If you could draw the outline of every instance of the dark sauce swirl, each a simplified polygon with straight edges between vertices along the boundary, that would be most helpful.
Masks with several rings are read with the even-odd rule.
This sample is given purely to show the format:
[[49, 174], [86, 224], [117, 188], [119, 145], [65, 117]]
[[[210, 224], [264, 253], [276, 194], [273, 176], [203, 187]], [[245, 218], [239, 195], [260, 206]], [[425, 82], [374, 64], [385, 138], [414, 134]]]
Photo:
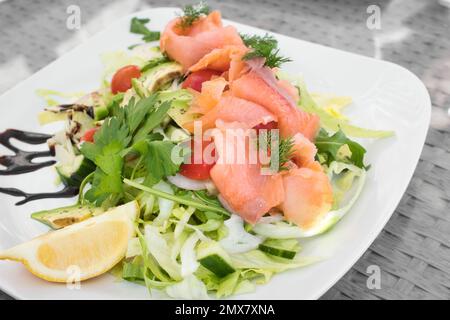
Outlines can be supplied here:
[[[51, 165], [55, 164], [56, 160], [51, 160], [40, 162], [33, 162], [38, 158], [54, 156], [54, 150], [42, 151], [24, 151], [12, 145], [10, 140], [13, 138], [28, 144], [35, 145], [46, 143], [52, 136], [46, 134], [23, 131], [15, 129], [8, 129], [0, 134], [0, 144], [12, 151], [15, 155], [10, 155], [0, 156], [0, 162], [6, 169], [0, 169], [0, 175], [17, 175], [32, 172]], [[24, 199], [16, 203], [16, 205], [22, 205], [30, 201], [48, 198], [64, 198], [76, 196], [79, 191], [79, 187], [68, 187], [56, 192], [28, 193], [16, 188], [6, 188], [0, 187], [0, 192], [6, 194], [18, 197], [23, 197]]]

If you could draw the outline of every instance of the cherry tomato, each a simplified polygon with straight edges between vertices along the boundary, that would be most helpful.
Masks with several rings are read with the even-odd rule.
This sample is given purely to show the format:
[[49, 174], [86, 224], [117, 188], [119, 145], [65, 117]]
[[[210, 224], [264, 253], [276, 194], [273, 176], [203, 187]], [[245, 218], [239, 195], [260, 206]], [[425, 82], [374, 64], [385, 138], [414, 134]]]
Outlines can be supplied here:
[[265, 124], [261, 123], [257, 125], [254, 127], [252, 128], [254, 129], [258, 132], [256, 133], [259, 134], [259, 131], [263, 129], [267, 130], [269, 131], [273, 129], [277, 129], [277, 123], [274, 121], [272, 121]]
[[182, 88], [187, 89], [185, 88], [190, 88], [192, 89], [200, 92], [202, 87], [202, 83], [206, 81], [208, 81], [215, 75], [219, 76], [221, 73], [217, 71], [208, 69], [204, 69], [204, 70], [197, 71], [190, 74], [189, 75], [182, 84]]
[[[270, 130], [277, 129], [277, 123], [274, 121], [272, 121], [265, 124], [261, 123], [252, 128], [255, 129], [258, 136], [260, 134], [260, 130], [267, 130], [267, 134]], [[267, 156], [270, 157], [271, 155], [271, 150], [269, 147], [267, 150]]]
[[[196, 159], [194, 154], [195, 150], [194, 146], [194, 142], [195, 141], [191, 140], [191, 154], [190, 163], [185, 163], [180, 166], [180, 174], [188, 178], [195, 180], [205, 180], [210, 178], [210, 171], [215, 164], [216, 160], [215, 157], [216, 157], [215, 153], [214, 144], [212, 144], [212, 141], [207, 141], [199, 142], [202, 143], [202, 154], [201, 158]], [[211, 156], [215, 159], [204, 159], [210, 156]]]
[[140, 78], [141, 74], [139, 67], [133, 65], [129, 65], [117, 70], [112, 79], [111, 84], [111, 90], [114, 95], [118, 92], [124, 92], [131, 88], [132, 85], [130, 81], [134, 78]]
[[80, 141], [89, 142], [93, 142], [94, 140], [94, 136], [96, 132], [99, 128], [100, 127], [95, 127], [86, 131], [82, 137], [81, 137]]

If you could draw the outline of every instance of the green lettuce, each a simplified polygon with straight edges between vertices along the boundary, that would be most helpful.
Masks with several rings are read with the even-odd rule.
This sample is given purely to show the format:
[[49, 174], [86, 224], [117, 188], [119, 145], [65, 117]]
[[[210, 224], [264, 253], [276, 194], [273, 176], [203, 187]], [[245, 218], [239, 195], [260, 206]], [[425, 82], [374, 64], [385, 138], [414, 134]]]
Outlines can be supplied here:
[[281, 79], [287, 80], [291, 82], [298, 88], [300, 96], [299, 107], [303, 110], [310, 113], [317, 114], [320, 118], [321, 122], [321, 126], [327, 130], [335, 132], [341, 129], [347, 136], [362, 138], [384, 138], [394, 136], [394, 131], [377, 130], [367, 129], [352, 125], [348, 123], [347, 119], [335, 117], [324, 109], [319, 107], [308, 91], [303, 79], [299, 77], [295, 78], [283, 72], [278, 72], [277, 76]]

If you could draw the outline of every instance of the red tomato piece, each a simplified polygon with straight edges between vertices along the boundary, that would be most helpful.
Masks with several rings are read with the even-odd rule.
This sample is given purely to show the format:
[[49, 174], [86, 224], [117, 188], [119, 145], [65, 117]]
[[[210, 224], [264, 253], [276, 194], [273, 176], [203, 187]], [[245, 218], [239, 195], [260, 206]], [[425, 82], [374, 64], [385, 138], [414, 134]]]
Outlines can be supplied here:
[[89, 142], [94, 142], [94, 136], [97, 131], [100, 127], [95, 127], [86, 131], [82, 137], [81, 137], [80, 141]]
[[202, 84], [203, 82], [208, 81], [214, 76], [219, 76], [221, 73], [217, 71], [208, 69], [204, 69], [204, 70], [197, 71], [190, 74], [189, 75], [182, 84], [182, 88], [187, 89], [185, 88], [190, 88], [199, 92], [201, 92]]
[[112, 79], [111, 84], [111, 90], [113, 94], [120, 92], [124, 92], [131, 88], [132, 85], [130, 81], [134, 78], [140, 78], [141, 74], [139, 67], [135, 65], [128, 65], [117, 70]]
[[[216, 161], [215, 157], [215, 153], [214, 144], [210, 141], [203, 141], [201, 147], [202, 153], [201, 157], [196, 158], [194, 153], [195, 151], [194, 145], [194, 141], [191, 139], [191, 154], [190, 163], [185, 163], [180, 166], [180, 174], [188, 178], [195, 180], [205, 180], [210, 178], [210, 171], [214, 166]], [[210, 159], [209, 156], [211, 156], [215, 159]]]
[[256, 133], [259, 134], [259, 131], [263, 129], [269, 130], [268, 131], [273, 129], [277, 129], [277, 123], [274, 121], [272, 121], [265, 124], [261, 123], [257, 125], [254, 127], [252, 128], [254, 129], [258, 132]]

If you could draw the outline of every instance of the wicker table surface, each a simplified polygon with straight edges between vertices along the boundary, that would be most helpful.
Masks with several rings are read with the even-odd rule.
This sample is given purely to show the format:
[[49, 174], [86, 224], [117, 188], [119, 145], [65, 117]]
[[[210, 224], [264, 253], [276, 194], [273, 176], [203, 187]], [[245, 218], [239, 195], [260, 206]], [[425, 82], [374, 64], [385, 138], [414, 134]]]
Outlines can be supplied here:
[[[208, 1], [212, 7], [220, 9], [226, 18], [306, 40], [365, 55], [384, 59], [401, 65], [411, 70], [424, 82], [430, 93], [433, 107], [431, 125], [421, 158], [413, 178], [397, 209], [384, 229], [371, 246], [346, 275], [321, 298], [328, 299], [450, 299], [450, 79], [450, 9], [440, 4], [446, 0], [406, 0], [376, 1], [381, 13], [381, 30], [371, 30], [367, 26], [368, 8], [375, 1], [344, 0], [334, 1], [258, 0], [228, 1]], [[28, 1], [24, 0], [0, 1], [0, 93], [24, 79], [107, 25], [110, 21], [132, 12], [151, 7], [184, 5], [188, 1], [148, 0], [110, 1], [66, 0], [60, 1], [42, 0]], [[82, 29], [77, 32], [66, 29], [67, 7], [74, 4], [81, 7]], [[381, 289], [371, 289], [367, 288], [368, 268], [372, 265], [378, 265], [381, 271]], [[0, 299], [9, 299], [7, 295], [0, 292]]]

